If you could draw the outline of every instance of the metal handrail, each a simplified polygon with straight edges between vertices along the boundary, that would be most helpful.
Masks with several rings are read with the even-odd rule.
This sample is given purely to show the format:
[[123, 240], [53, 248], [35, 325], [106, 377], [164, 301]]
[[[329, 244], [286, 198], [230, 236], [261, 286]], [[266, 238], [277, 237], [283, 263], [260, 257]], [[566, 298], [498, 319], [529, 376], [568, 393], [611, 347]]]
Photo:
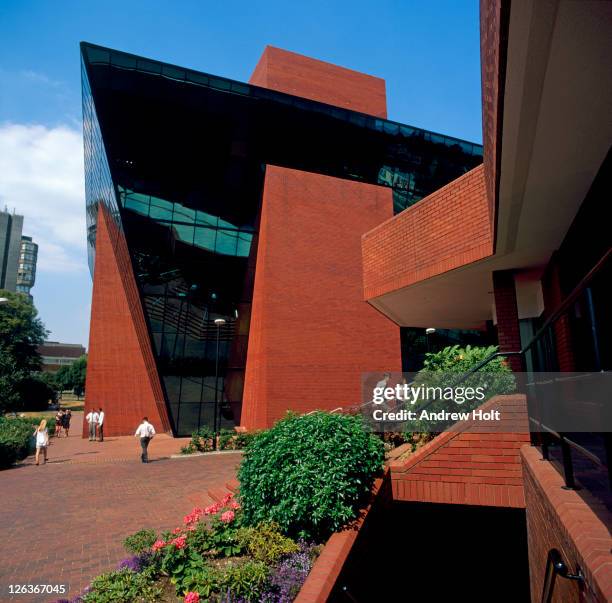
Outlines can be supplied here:
[[546, 565], [541, 601], [541, 603], [551, 603], [556, 582], [556, 577], [560, 576], [566, 579], [584, 582], [584, 577], [580, 569], [574, 574], [570, 572], [560, 553], [557, 549], [550, 549], [548, 553]]

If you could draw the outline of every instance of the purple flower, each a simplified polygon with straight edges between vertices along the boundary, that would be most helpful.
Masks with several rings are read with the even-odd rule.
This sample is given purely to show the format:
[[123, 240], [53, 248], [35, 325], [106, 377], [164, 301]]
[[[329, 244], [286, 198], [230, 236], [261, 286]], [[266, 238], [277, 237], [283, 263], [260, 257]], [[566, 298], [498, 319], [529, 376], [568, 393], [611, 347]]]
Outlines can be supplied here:
[[228, 589], [225, 594], [221, 595], [217, 603], [249, 603], [248, 600], [240, 596], [236, 596], [231, 593], [231, 590]]
[[293, 601], [299, 592], [307, 577], [312, 567], [312, 550], [313, 546], [304, 542], [299, 542], [300, 549], [299, 551], [284, 558], [276, 567], [270, 575], [270, 590], [262, 596], [261, 601], [267, 603], [289, 603]]
[[119, 564], [117, 568], [118, 570], [127, 569], [137, 573], [143, 570], [150, 563], [151, 559], [151, 554], [147, 552], [135, 555], [122, 560]]

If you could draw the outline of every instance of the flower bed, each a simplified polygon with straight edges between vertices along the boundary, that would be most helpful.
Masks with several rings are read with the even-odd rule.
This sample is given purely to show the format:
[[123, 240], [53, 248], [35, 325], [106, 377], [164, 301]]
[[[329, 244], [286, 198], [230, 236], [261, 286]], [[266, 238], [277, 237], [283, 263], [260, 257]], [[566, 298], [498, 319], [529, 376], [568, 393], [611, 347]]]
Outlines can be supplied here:
[[[155, 602], [266, 603], [289, 603], [297, 597], [322, 547], [315, 543], [326, 542], [331, 534], [356, 519], [360, 510], [370, 497], [374, 478], [382, 470], [384, 458], [383, 442], [366, 429], [361, 418], [322, 412], [301, 416], [289, 414], [270, 429], [251, 436], [239, 470], [240, 499], [236, 500], [230, 492], [218, 503], [202, 509], [198, 507], [184, 517], [183, 524], [170, 532], [159, 535], [144, 529], [125, 540], [124, 544], [133, 557], [123, 560], [116, 570], [95, 578], [88, 590], [75, 599], [73, 603]], [[211, 434], [201, 432], [197, 434], [201, 446], [210, 444]], [[229, 442], [241, 434], [227, 434]]]
[[[181, 448], [181, 454], [186, 455], [213, 451], [215, 448], [215, 435], [213, 431], [204, 427], [192, 433], [191, 441], [185, 446]], [[241, 450], [245, 448], [251, 440], [255, 437], [256, 433], [238, 432], [232, 430], [222, 429], [216, 437], [217, 450]]]
[[288, 603], [295, 598], [306, 578], [321, 548], [304, 541], [297, 541], [283, 535], [276, 524], [267, 521], [254, 527], [243, 525], [241, 505], [229, 493], [222, 501], [205, 508], [196, 508], [183, 518], [183, 524], [171, 531], [158, 536], [150, 530], [142, 531], [126, 539], [125, 546], [133, 555], [123, 560], [116, 570], [94, 578], [90, 587], [71, 601], [62, 599], [57, 603], [113, 603], [118, 601], [133, 602], [184, 602], [239, 603], [257, 601], [268, 603]]

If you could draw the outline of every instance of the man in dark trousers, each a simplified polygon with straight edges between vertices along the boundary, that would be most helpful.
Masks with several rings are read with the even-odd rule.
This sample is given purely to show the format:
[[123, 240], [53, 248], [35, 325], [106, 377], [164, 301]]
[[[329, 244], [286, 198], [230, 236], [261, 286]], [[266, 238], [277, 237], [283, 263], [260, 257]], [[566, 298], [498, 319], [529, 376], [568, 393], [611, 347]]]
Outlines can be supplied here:
[[104, 426], [105, 414], [102, 408], [100, 408], [98, 414], [98, 438], [100, 442], [104, 442]]
[[156, 433], [153, 425], [148, 422], [148, 418], [144, 417], [141, 424], [138, 427], [135, 433], [135, 437], [140, 437], [141, 449], [142, 447], [141, 461], [144, 463], [148, 463], [148, 446], [151, 440], [155, 435]]

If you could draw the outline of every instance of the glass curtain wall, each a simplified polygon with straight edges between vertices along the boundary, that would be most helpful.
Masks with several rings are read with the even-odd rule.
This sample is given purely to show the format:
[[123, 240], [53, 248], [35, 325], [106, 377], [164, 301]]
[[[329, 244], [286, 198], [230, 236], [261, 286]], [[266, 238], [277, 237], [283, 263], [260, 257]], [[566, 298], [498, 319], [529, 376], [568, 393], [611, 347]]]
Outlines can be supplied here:
[[[119, 196], [124, 226], [129, 240], [136, 278], [140, 286], [142, 303], [147, 316], [160, 376], [163, 382], [175, 431], [178, 435], [188, 435], [202, 425], [232, 427], [240, 404], [246, 357], [246, 337], [244, 326], [250, 318], [250, 291], [247, 285], [249, 265], [255, 231], [252, 224], [237, 225], [205, 211], [188, 207], [180, 203], [133, 191], [119, 186]], [[221, 318], [226, 322], [219, 326], [214, 322]]]

